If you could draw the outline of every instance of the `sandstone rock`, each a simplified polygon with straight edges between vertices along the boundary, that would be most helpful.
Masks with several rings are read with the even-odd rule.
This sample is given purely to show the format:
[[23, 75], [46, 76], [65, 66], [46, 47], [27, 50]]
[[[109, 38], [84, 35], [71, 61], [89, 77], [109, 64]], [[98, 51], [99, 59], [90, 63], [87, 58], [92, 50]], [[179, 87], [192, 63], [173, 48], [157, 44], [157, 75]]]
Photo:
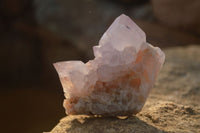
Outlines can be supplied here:
[[200, 1], [198, 0], [158, 0], [152, 0], [153, 7], [154, 13], [157, 19], [161, 21], [161, 22], [165, 24], [173, 27], [177, 27], [183, 29], [185, 29], [198, 32], [199, 34], [200, 32]]
[[142, 133], [140, 132], [157, 133], [177, 132], [181, 132], [190, 133], [188, 132], [198, 133], [200, 130], [198, 127], [200, 126], [200, 108], [194, 108], [187, 106], [180, 105], [172, 102], [166, 102], [160, 101], [154, 106], [152, 106], [146, 110], [140, 113], [136, 116], [128, 117], [103, 117], [105, 118], [99, 117], [83, 116], [79, 115], [75, 116], [68, 116], [62, 119], [60, 122], [50, 133], [89, 133], [87, 132], [94, 133], [102, 133], [100, 132], [109, 133], [133, 133], [137, 132]]
[[141, 133], [142, 132], [159, 133], [165, 133], [165, 132], [158, 129], [150, 125], [149, 125], [143, 121], [141, 121], [138, 117], [134, 116], [126, 118], [113, 118], [115, 117], [107, 118], [102, 118], [85, 116], [81, 116], [77, 115], [79, 116], [68, 116], [62, 119], [60, 122], [50, 133], [133, 133], [137, 132]]
[[191, 106], [200, 106], [200, 96], [199, 98], [200, 90], [200, 57], [200, 47], [198, 46], [189, 46], [187, 47], [183, 47], [169, 48], [165, 50], [166, 56], [166, 61], [164, 66], [161, 72], [158, 77], [157, 83], [155, 84], [155, 88], [150, 95], [150, 101], [153, 97], [155, 98], [164, 100], [171, 101], [181, 104]]
[[168, 132], [182, 133], [182, 132], [186, 133], [190, 133], [191, 132], [196, 133], [200, 132], [200, 107], [197, 107], [185, 106], [171, 102], [165, 101], [166, 102], [160, 101], [158, 102], [156, 102], [156, 104], [147, 109], [143, 109], [143, 110], [140, 114], [136, 115], [138, 116], [140, 120], [144, 121], [150, 125], [154, 126], [155, 127], [160, 130], [162, 130]]
[[147, 100], [147, 102], [141, 112], [135, 116], [124, 118], [109, 117], [105, 118], [99, 118], [88, 116], [68, 116], [62, 119], [61, 122], [49, 133], [53, 133], [88, 132], [105, 132], [109, 133], [116, 132], [123, 132], [127, 133], [134, 132], [150, 132], [148, 133], [167, 132], [189, 133], [191, 132], [196, 133], [200, 133], [200, 96], [200, 79], [199, 75], [200, 71], [200, 61], [199, 56], [200, 46], [189, 46], [187, 47], [181, 47], [171, 48], [164, 50], [166, 54], [166, 62], [160, 74], [156, 83], [155, 87]]

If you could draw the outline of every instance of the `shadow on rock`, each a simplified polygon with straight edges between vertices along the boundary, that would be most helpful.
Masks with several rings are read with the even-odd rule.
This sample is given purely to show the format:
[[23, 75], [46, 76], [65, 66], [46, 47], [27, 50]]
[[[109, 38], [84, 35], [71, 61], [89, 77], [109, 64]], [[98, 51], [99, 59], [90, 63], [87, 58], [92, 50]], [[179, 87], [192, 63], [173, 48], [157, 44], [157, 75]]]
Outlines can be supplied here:
[[82, 115], [77, 115], [79, 116], [68, 116], [62, 119], [60, 123], [52, 130], [52, 133], [58, 133], [56, 132], [63, 133], [80, 133], [78, 132], [85, 133], [139, 133], [143, 132], [148, 133], [167, 133], [164, 131], [162, 131], [153, 126], [148, 124], [141, 120], [136, 116], [126, 117], [94, 117]]

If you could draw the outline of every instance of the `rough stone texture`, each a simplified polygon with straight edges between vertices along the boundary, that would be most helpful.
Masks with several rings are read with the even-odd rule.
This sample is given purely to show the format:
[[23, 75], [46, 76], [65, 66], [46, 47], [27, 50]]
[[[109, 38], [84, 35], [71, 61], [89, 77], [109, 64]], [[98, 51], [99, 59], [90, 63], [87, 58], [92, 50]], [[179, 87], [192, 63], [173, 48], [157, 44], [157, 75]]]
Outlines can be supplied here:
[[155, 86], [155, 89], [152, 90], [153, 93], [151, 93], [150, 97], [155, 97], [155, 98], [164, 100], [171, 101], [181, 104], [192, 106], [199, 106], [200, 104], [200, 96], [199, 98], [200, 92], [200, 57], [200, 47], [198, 46], [190, 46], [185, 48], [181, 47], [175, 48], [170, 48], [165, 50], [166, 54], [166, 62], [160, 74], [159, 74], [157, 82]]
[[188, 47], [182, 47], [170, 48], [165, 50], [166, 56], [166, 62], [160, 74], [156, 83], [155, 87], [149, 97], [142, 111], [138, 115], [127, 118], [117, 118], [113, 117], [103, 118], [97, 118], [86, 116], [68, 116], [62, 119], [58, 125], [50, 133], [63, 133], [78, 132], [85, 133], [89, 132], [93, 133], [104, 132], [110, 133], [115, 132], [123, 133], [138, 132], [143, 132], [156, 133], [160, 132], [179, 133], [200, 133], [200, 96], [199, 98], [200, 92], [200, 60], [199, 56], [200, 46], [190, 46]]
[[200, 7], [200, 1], [198, 0], [152, 0], [153, 7], [154, 13], [158, 20], [162, 21], [161, 22], [173, 27], [176, 27], [186, 29], [191, 31], [195, 31], [199, 33], [200, 33]]
[[136, 116], [129, 117], [101, 118], [85, 116], [68, 116], [62, 119], [58, 125], [50, 132], [53, 133], [102, 133], [100, 132], [107, 133], [141, 133], [145, 132], [152, 133], [168, 133], [166, 132], [187, 133], [191, 132], [193, 133], [197, 133], [200, 131], [199, 126], [200, 128], [200, 108], [192, 108], [188, 106], [185, 106], [181, 105], [171, 102], [166, 102], [160, 101], [154, 106], [152, 106], [148, 109], [140, 113]]
[[58, 125], [53, 129], [51, 133], [136, 133], [148, 132], [157, 133], [164, 133], [164, 131], [159, 130], [152, 126], [141, 120], [137, 117], [136, 116], [119, 118], [115, 117], [107, 118], [102, 118], [83, 116], [68, 116], [61, 120], [59, 125]]
[[152, 102], [150, 106], [148, 109], [144, 109], [141, 113], [137, 114], [137, 117], [142, 121], [144, 121], [150, 125], [151, 125], [160, 130], [171, 133], [195, 133], [199, 133], [200, 131], [200, 107], [185, 106], [183, 105], [177, 104], [173, 102], [165, 101], [164, 102], [162, 101], [157, 102], [153, 101], [156, 103], [152, 104]]

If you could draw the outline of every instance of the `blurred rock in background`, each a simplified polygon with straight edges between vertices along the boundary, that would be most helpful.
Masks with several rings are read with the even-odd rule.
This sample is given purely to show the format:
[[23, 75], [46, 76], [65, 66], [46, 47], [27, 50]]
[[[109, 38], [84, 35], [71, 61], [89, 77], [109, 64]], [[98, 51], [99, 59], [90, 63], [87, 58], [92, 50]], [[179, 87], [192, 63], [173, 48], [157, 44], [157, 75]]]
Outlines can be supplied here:
[[106, 30], [109, 25], [113, 20], [116, 17], [124, 11], [121, 5], [115, 4], [111, 2], [107, 1], [93, 0], [73, 0], [75, 1], [69, 0], [70, 1], [62, 0], [57, 1], [53, 0], [35, 0], [36, 15], [36, 19], [40, 25], [44, 26], [45, 27], [51, 31], [58, 34], [60, 36], [65, 40], [69, 40], [70, 41], [77, 46], [80, 50], [85, 52], [85, 54], [87, 54], [91, 55], [92, 51], [91, 46], [96, 45], [103, 32]]
[[196, 32], [200, 34], [200, 1], [198, 0], [152, 0], [152, 4], [154, 13], [157, 19], [164, 24], [168, 25], [169, 26], [190, 31]]

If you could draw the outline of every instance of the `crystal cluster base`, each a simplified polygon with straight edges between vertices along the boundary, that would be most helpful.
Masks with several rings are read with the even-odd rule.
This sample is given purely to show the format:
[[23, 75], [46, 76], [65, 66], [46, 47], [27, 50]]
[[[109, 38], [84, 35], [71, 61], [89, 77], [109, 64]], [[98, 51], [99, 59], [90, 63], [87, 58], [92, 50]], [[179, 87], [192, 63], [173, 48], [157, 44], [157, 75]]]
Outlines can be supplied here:
[[156, 78], [165, 60], [165, 55], [158, 47], [154, 47], [146, 42], [146, 34], [127, 16], [122, 14], [122, 15], [118, 17], [104, 34], [100, 40], [99, 45], [93, 47], [95, 58], [89, 61], [85, 64], [80, 61], [73, 61], [59, 62], [54, 64], [60, 78], [65, 94], [64, 106], [68, 115], [73, 114], [103, 115], [104, 116], [119, 116], [130, 115], [138, 113], [142, 108], [150, 91], [153, 87]]

